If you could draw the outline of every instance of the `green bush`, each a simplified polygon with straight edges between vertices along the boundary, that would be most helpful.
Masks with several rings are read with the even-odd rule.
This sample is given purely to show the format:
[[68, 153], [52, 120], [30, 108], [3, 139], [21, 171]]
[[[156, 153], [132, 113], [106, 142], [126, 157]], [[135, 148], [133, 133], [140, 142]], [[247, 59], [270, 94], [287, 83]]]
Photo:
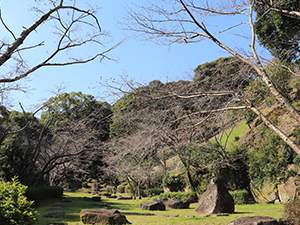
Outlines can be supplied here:
[[300, 200], [299, 200], [292, 202], [285, 205], [284, 218], [288, 223], [288, 224], [295, 225], [299, 225], [300, 223]]
[[263, 183], [266, 178], [273, 182], [282, 182], [286, 181], [291, 174], [288, 169], [288, 165], [292, 164], [295, 156], [292, 150], [277, 136], [269, 131], [271, 130], [264, 129], [260, 135], [260, 138], [253, 143], [253, 145], [258, 144], [255, 148], [250, 150], [248, 154], [249, 175], [253, 184], [259, 185], [263, 184]]
[[38, 203], [39, 202], [44, 201], [42, 200], [61, 198], [63, 195], [63, 191], [64, 191], [62, 187], [50, 186], [37, 186], [35, 187], [29, 187], [26, 192], [26, 197], [27, 195], [28, 199], [33, 200]]
[[36, 217], [36, 213], [33, 208], [33, 202], [28, 201], [25, 195], [25, 192], [27, 187], [21, 184], [15, 179], [13, 179], [12, 182], [4, 182], [0, 181], [0, 224], [11, 225], [31, 225], [35, 223]]
[[185, 180], [183, 176], [179, 175], [172, 175], [168, 174], [164, 180], [164, 184], [170, 191], [171, 192], [176, 192], [183, 191], [185, 186]]
[[254, 201], [252, 197], [247, 190], [234, 190], [236, 191], [231, 191], [230, 193], [232, 196], [235, 202], [235, 204], [249, 204], [254, 203]]
[[197, 194], [194, 192], [167, 192], [160, 194], [159, 197], [162, 200], [173, 199], [180, 200], [184, 202], [188, 201], [188, 202], [192, 203], [197, 202], [198, 198]]
[[151, 197], [159, 195], [165, 191], [161, 188], [159, 187], [156, 188], [150, 188], [145, 190], [144, 192], [147, 197]]

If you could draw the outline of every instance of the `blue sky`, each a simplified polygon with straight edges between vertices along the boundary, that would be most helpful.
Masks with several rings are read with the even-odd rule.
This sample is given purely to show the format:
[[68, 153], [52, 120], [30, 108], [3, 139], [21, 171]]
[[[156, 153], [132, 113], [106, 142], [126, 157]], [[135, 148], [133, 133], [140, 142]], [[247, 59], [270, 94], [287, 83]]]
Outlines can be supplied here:
[[[119, 80], [121, 76], [126, 76], [135, 81], [141, 83], [147, 83], [152, 80], [172, 81], [183, 79], [191, 79], [193, 69], [198, 65], [225, 55], [224, 52], [212, 44], [206, 41], [197, 44], [187, 45], [174, 45], [170, 46], [160, 45], [144, 40], [133, 33], [124, 29], [124, 20], [126, 20], [128, 10], [134, 3], [143, 4], [143, 1], [103, 0], [101, 1], [79, 0], [83, 2], [97, 2], [98, 9], [97, 14], [100, 20], [102, 28], [110, 34], [109, 42], [105, 43], [109, 46], [123, 40], [122, 44], [111, 52], [111, 56], [117, 61], [94, 62], [89, 64], [62, 68], [43, 69], [33, 74], [29, 79], [25, 81], [24, 85], [28, 87], [26, 93], [16, 92], [11, 95], [12, 104], [16, 105], [15, 108], [18, 108], [17, 103], [21, 102], [27, 110], [32, 110], [44, 101], [49, 98], [58, 87], [64, 87], [66, 91], [80, 91], [91, 94], [100, 99], [112, 101], [111, 90], [100, 84], [114, 80]], [[29, 26], [33, 21], [34, 17], [34, 13], [30, 10], [34, 1], [30, 0], [23, 1], [17, 0], [0, 0], [0, 5], [3, 16], [9, 25], [18, 33], [22, 30], [22, 26]], [[232, 36], [228, 36], [227, 41], [238, 46], [244, 43], [236, 37]], [[48, 38], [46, 30], [36, 32], [39, 38]], [[92, 50], [87, 48], [79, 54], [87, 54]], [[29, 57], [33, 59], [37, 56], [38, 52], [35, 52]], [[238, 23], [238, 21], [225, 21], [230, 22]]]

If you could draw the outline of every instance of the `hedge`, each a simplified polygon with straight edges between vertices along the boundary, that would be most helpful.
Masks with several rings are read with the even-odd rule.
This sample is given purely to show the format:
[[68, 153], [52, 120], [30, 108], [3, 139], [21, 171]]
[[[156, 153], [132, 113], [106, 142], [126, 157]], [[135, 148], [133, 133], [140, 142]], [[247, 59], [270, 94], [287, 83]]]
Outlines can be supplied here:
[[254, 199], [253, 198], [249, 193], [247, 190], [237, 190], [233, 191], [230, 191], [230, 193], [232, 196], [234, 200], [235, 204], [250, 204], [254, 203]]
[[185, 202], [187, 201], [191, 203], [194, 203], [198, 201], [198, 197], [196, 193], [194, 192], [167, 192], [160, 194], [159, 197], [162, 200], [173, 199], [180, 200]]

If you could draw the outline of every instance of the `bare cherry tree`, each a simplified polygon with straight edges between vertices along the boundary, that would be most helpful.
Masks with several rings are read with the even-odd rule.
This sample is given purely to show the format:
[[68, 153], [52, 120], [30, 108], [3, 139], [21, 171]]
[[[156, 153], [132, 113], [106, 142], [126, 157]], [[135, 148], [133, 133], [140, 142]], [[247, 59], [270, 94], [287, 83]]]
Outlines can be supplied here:
[[137, 131], [129, 136], [113, 140], [108, 152], [106, 154], [107, 173], [111, 173], [118, 176], [122, 180], [126, 181], [130, 186], [133, 192], [133, 197], [141, 197], [141, 190], [142, 186], [147, 187], [152, 180], [158, 174], [155, 174], [154, 168], [158, 166], [159, 164], [157, 153], [160, 148], [160, 143], [155, 140], [157, 138], [154, 130], [150, 127], [146, 127]]
[[[257, 44], [255, 21], [254, 5], [256, 1], [248, 0], [235, 1], [231, 0], [213, 1], [189, 0], [175, 0], [171, 1], [161, 1], [152, 5], [142, 7], [138, 10], [132, 12], [131, 17], [135, 24], [130, 26], [130, 29], [145, 34], [149, 37], [166, 41], [173, 44], [174, 43], [188, 44], [197, 43], [204, 40], [209, 40], [221, 49], [241, 62], [254, 70], [257, 77], [262, 80], [272, 95], [276, 100], [276, 107], [283, 107], [286, 111], [294, 120], [295, 125], [300, 124], [300, 114], [276, 86], [271, 78], [272, 76], [266, 68], [268, 61], [261, 56]], [[298, 154], [300, 154], [300, 147], [294, 143], [287, 133], [283, 131], [263, 113], [259, 107], [247, 99], [243, 92], [240, 93], [236, 92], [236, 96], [240, 101], [239, 106], [224, 108], [213, 109], [213, 111], [249, 109], [260, 117], [266, 126], [270, 128], [275, 133]], [[238, 33], [238, 35], [245, 35], [249, 42], [248, 46], [241, 50], [225, 39], [225, 34], [241, 27], [243, 28], [237, 32], [243, 31], [244, 34]], [[199, 96], [208, 95], [213, 96], [217, 94], [224, 94], [224, 90], [214, 90], [214, 93], [207, 92], [205, 93], [181, 93], [177, 94], [177, 98], [195, 98]], [[236, 24], [226, 24], [226, 17], [232, 17], [241, 22]], [[219, 30], [213, 26], [207, 26], [211, 23], [215, 23], [219, 20], [224, 22], [218, 24]], [[215, 20], [208, 20], [213, 17]], [[223, 28], [220, 24], [225, 24]]]
[[[0, 95], [4, 96], [4, 93], [9, 90], [19, 89], [20, 85], [17, 82], [46, 67], [60, 67], [78, 64], [84, 64], [96, 60], [110, 59], [108, 54], [114, 47], [105, 48], [103, 43], [106, 34], [103, 30], [94, 10], [91, 8], [84, 8], [76, 0], [52, 0], [48, 1], [39, 1], [33, 12], [37, 14], [37, 18], [31, 25], [21, 24], [22, 30], [19, 35], [9, 26], [11, 18], [4, 18], [0, 12], [0, 22], [6, 32], [0, 41], [0, 65], [1, 69], [0, 82]], [[88, 56], [80, 53], [81, 50], [90, 46], [91, 51]], [[40, 35], [46, 31], [49, 35]], [[36, 57], [30, 57], [33, 53]], [[9, 35], [9, 38], [4, 38]]]

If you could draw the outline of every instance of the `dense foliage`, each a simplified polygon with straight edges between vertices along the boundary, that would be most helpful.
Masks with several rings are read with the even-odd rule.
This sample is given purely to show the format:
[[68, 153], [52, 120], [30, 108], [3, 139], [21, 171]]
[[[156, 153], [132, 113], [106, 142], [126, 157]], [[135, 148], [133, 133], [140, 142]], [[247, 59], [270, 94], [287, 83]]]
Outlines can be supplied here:
[[11, 225], [31, 225], [35, 223], [36, 218], [36, 214], [32, 206], [33, 202], [28, 201], [26, 197], [25, 198], [26, 187], [18, 182], [17, 179], [14, 179], [10, 182], [6, 182], [0, 181], [0, 224]]
[[180, 200], [184, 202], [188, 201], [189, 202], [193, 203], [197, 201], [198, 197], [196, 193], [192, 192], [166, 192], [159, 195], [159, 198], [163, 200], [169, 199]]
[[45, 135], [50, 134], [48, 130], [43, 128], [43, 126], [37, 118], [28, 113], [14, 112], [7, 112], [7, 119], [0, 121], [0, 127], [6, 130], [2, 138], [2, 141], [0, 145], [0, 162], [1, 166], [0, 171], [0, 176], [6, 180], [11, 180], [14, 176], [18, 176], [20, 181], [25, 184], [44, 182], [44, 180], [41, 176], [42, 168], [38, 166], [39, 162], [38, 157], [39, 153], [39, 145], [44, 144], [45, 147], [50, 139], [51, 138], [42, 140], [39, 138], [42, 131]]
[[252, 196], [251, 195], [248, 190], [234, 190], [236, 191], [231, 191], [230, 193], [234, 200], [235, 204], [249, 204], [254, 202], [254, 200]]
[[[274, 10], [270, 10], [270, 1], [261, 0], [257, 1], [255, 7], [257, 15], [256, 26], [258, 37], [262, 44], [272, 52], [274, 56], [286, 61], [291, 61], [299, 59], [300, 55], [299, 40], [300, 42], [300, 27], [299, 18], [294, 18], [283, 13]], [[271, 2], [274, 7], [281, 9], [293, 11], [300, 11], [300, 2], [297, 0], [275, 0]]]
[[185, 180], [183, 176], [181, 175], [171, 175], [169, 174], [165, 177], [164, 182], [165, 187], [169, 189], [171, 191], [169, 192], [174, 192], [183, 191], [185, 186]]
[[109, 123], [111, 115], [111, 108], [109, 104], [105, 102], [100, 102], [96, 100], [93, 96], [79, 92], [73, 92], [69, 93], [63, 93], [56, 96], [52, 97], [45, 103], [46, 107], [43, 112], [41, 116], [41, 121], [45, 124], [51, 122], [49, 125], [50, 128], [55, 130], [56, 129], [62, 128], [72, 121], [78, 121], [84, 118], [87, 118], [86, 123], [91, 127], [97, 130], [97, 137], [102, 140], [106, 140], [109, 136]]
[[278, 183], [286, 180], [290, 176], [294, 175], [292, 171], [287, 170], [289, 164], [293, 163], [294, 154], [288, 146], [284, 144], [282, 140], [273, 134], [268, 130], [264, 130], [257, 146], [253, 150], [249, 152], [249, 174], [252, 182], [259, 184], [263, 183], [264, 179], [268, 178], [272, 182]]
[[[80, 187], [87, 178], [98, 179], [103, 175], [102, 169], [104, 164], [102, 159], [103, 155], [101, 148], [103, 142], [109, 138], [109, 125], [112, 112], [109, 104], [105, 102], [98, 102], [93, 96], [79, 92], [72, 92], [70, 93], [63, 93], [51, 98], [45, 103], [46, 107], [42, 113], [41, 118], [41, 122], [49, 127], [52, 133], [59, 133], [68, 130], [72, 130], [72, 133], [77, 140], [81, 137], [86, 137], [81, 142], [79, 141], [69, 150], [79, 152], [76, 158], [69, 162], [68, 165], [61, 168], [55, 173], [54, 179], [56, 185], [64, 186], [65, 188], [73, 190]], [[75, 139], [70, 141], [75, 143]]]

